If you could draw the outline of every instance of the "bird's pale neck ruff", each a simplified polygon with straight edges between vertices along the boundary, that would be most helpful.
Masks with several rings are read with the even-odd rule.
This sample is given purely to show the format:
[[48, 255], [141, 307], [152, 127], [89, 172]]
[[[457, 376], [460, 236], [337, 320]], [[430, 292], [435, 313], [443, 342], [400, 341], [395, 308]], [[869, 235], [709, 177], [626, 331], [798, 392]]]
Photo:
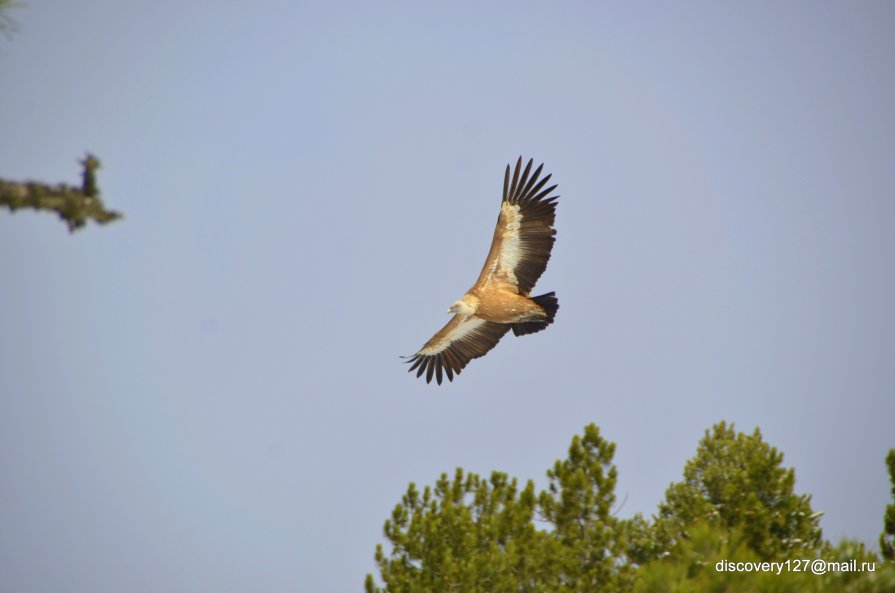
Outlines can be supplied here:
[[453, 303], [447, 312], [460, 315], [469, 316], [476, 314], [477, 310], [477, 299], [467, 294], [461, 299]]

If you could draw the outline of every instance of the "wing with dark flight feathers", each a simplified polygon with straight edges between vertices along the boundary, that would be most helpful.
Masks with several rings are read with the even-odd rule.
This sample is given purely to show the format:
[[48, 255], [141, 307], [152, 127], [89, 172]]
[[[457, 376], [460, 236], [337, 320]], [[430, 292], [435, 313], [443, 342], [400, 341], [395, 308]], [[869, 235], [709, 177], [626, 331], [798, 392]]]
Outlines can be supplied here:
[[483, 356], [494, 347], [510, 328], [510, 325], [494, 323], [472, 316], [456, 315], [414, 355], [408, 358], [407, 363], [411, 363], [410, 371], [417, 370], [417, 378], [426, 373], [426, 382], [430, 383], [434, 375], [438, 384], [442, 384], [443, 374], [452, 382], [454, 373], [458, 375], [470, 360]]
[[554, 228], [556, 204], [559, 196], [549, 196], [557, 186], [544, 187], [550, 179], [550, 174], [539, 180], [543, 164], [532, 173], [533, 159], [523, 169], [521, 156], [517, 162], [511, 180], [509, 164], [506, 169], [501, 210], [495, 230], [492, 245], [481, 273], [476, 283], [477, 287], [492, 281], [498, 281], [517, 286], [519, 294], [528, 295], [546, 268], [555, 239], [556, 232]]

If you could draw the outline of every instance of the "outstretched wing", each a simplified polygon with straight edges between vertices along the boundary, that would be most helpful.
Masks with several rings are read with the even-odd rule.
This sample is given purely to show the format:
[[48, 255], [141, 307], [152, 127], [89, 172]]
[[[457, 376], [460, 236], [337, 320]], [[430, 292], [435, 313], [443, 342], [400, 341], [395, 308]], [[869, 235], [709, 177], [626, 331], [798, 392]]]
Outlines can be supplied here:
[[552, 175], [539, 179], [543, 164], [530, 175], [533, 160], [529, 160], [523, 172], [520, 156], [510, 181], [510, 165], [506, 168], [501, 209], [488, 257], [477, 282], [476, 287], [493, 281], [516, 286], [519, 294], [528, 295], [546, 268], [555, 239], [556, 232], [554, 228], [556, 203], [559, 196], [546, 197], [558, 186], [553, 185], [543, 189]]
[[470, 360], [483, 356], [494, 347], [509, 329], [511, 325], [494, 323], [472, 316], [455, 315], [449, 322], [424, 345], [422, 349], [405, 362], [412, 364], [408, 371], [417, 369], [417, 378], [426, 372], [426, 383], [431, 382], [434, 374], [440, 386], [444, 373], [451, 382], [455, 373], [459, 375]]

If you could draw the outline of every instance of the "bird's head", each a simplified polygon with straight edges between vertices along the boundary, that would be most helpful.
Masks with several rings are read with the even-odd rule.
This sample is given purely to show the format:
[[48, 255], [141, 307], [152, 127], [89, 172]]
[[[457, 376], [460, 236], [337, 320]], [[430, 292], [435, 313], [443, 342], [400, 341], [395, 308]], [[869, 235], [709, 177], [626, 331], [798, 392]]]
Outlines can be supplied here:
[[468, 303], [463, 300], [458, 300], [453, 303], [448, 310], [448, 314], [463, 315], [473, 315], [475, 312], [475, 308]]

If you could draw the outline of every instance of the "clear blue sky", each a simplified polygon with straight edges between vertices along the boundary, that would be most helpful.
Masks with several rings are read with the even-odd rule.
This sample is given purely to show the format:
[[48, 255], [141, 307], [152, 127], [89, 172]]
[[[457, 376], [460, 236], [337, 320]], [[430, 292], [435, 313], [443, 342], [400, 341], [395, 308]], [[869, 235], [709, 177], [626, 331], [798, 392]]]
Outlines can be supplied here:
[[[618, 445], [620, 515], [651, 514], [709, 426], [723, 419], [750, 433], [757, 425], [797, 471], [797, 490], [812, 494], [827, 537], [854, 536], [875, 546], [889, 492], [883, 457], [895, 443], [895, 165], [895, 7], [887, 2], [611, 3], [333, 3], [326, 7], [290, 2], [32, 2], [13, 13], [21, 32], [0, 42], [0, 173], [2, 177], [77, 182], [77, 159], [89, 150], [101, 157], [100, 185], [108, 205], [125, 213], [125, 221], [71, 235], [52, 214], [0, 212], [0, 589], [19, 592], [360, 592], [385, 520], [411, 480], [423, 485], [458, 466], [485, 474], [496, 468], [544, 484], [544, 472], [589, 421]], [[521, 154], [543, 162], [559, 184], [558, 243], [538, 290], [556, 290], [563, 307], [549, 332], [506, 340], [449, 386], [429, 386], [407, 374], [397, 355], [414, 353], [447, 319], [445, 309], [473, 283], [490, 245], [505, 164]]]

